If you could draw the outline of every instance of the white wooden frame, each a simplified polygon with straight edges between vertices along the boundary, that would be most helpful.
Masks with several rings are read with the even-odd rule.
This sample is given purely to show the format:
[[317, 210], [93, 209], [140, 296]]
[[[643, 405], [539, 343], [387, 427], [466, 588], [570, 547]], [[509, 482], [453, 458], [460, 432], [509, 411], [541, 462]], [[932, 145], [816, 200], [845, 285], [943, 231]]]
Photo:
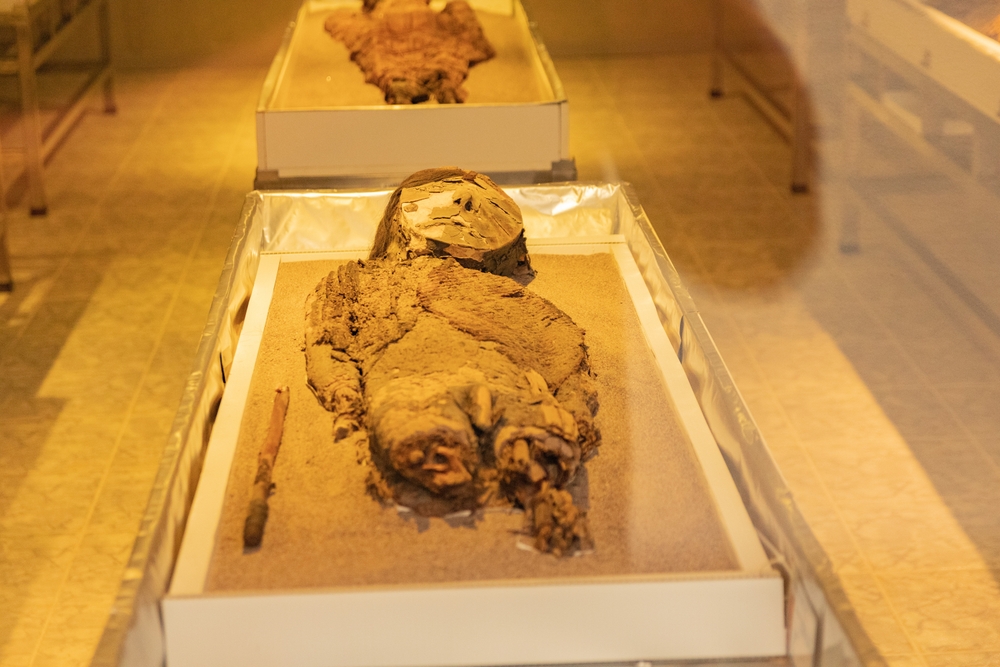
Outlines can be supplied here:
[[[168, 596], [162, 602], [169, 667], [193, 667], [223, 662], [261, 667], [280, 664], [350, 667], [513, 664], [775, 656], [785, 653], [783, 580], [771, 567], [682, 368], [662, 326], [651, 297], [622, 236], [594, 238], [552, 239], [530, 244], [533, 254], [611, 252], [615, 257], [678, 415], [691, 441], [739, 566], [739, 571], [545, 581], [483, 582], [437, 586], [405, 586], [252, 594], [208, 594], [203, 591], [246, 399], [280, 262], [360, 257], [364, 251], [262, 255], [241, 338], [210, 444]], [[372, 639], [372, 627], [392, 641]], [[436, 641], [445, 627], [450, 641]]]
[[[550, 58], [518, 0], [479, 0], [472, 5], [497, 13], [510, 13], [536, 46], [531, 71], [552, 93], [547, 100], [533, 103], [430, 105], [395, 105], [278, 109], [273, 103], [284, 87], [294, 85], [287, 75], [291, 55], [299, 46], [301, 31], [323, 29], [311, 13], [315, 5], [306, 0], [275, 59], [264, 84], [257, 111], [258, 188], [348, 185], [391, 185], [428, 164], [458, 165], [494, 176], [500, 182], [530, 182], [542, 180], [574, 180], [576, 173], [569, 154], [568, 102]], [[323, 6], [345, 5], [344, 0], [326, 1]], [[355, 63], [345, 60], [339, 67], [356, 68]]]

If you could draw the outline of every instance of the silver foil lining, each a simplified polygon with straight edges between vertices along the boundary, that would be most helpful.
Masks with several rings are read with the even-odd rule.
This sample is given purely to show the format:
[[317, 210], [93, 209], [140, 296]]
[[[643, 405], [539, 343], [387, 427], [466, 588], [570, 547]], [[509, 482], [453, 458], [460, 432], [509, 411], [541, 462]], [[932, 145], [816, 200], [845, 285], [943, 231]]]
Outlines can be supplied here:
[[[623, 235], [654, 301], [661, 322], [683, 366], [768, 555], [785, 577], [789, 660], [803, 667], [848, 666], [883, 662], [859, 624], [825, 554], [802, 517], [697, 310], [628, 184], [583, 182], [505, 188], [522, 208], [528, 239]], [[95, 667], [160, 667], [166, 661], [158, 601], [167, 591], [208, 442], [237, 343], [245, 309], [262, 253], [361, 250], [369, 247], [390, 191], [251, 192], [247, 197], [232, 240], [209, 315], [118, 596], [91, 665]]]

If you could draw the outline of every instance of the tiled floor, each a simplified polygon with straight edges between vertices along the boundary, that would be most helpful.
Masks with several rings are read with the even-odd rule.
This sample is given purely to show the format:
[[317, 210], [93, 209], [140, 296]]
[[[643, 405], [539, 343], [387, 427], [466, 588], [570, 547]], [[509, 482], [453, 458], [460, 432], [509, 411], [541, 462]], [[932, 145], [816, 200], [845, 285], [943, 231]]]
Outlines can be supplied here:
[[[571, 100], [592, 102], [584, 113], [574, 104], [574, 138], [588, 132], [594, 141], [574, 144], [583, 177], [598, 177], [612, 165], [623, 178], [634, 181], [669, 253], [678, 265], [805, 516], [829, 555], [862, 623], [880, 652], [893, 664], [996, 664], [1000, 659], [1000, 588], [997, 583], [1000, 537], [1000, 431], [995, 403], [1000, 362], [997, 334], [974, 306], [1000, 296], [995, 280], [979, 279], [977, 303], [960, 297], [951, 275], [901, 239], [904, 234], [921, 235], [935, 254], [939, 238], [955, 262], [997, 242], [996, 219], [972, 219], [954, 192], [920, 192], [924, 200], [890, 201], [895, 216], [887, 220], [867, 211], [863, 219], [861, 253], [841, 254], [837, 221], [818, 219], [815, 198], [788, 195], [789, 150], [739, 96], [713, 102], [705, 98], [706, 60], [668, 58], [559, 64]], [[867, 143], [868, 161], [914, 169], [913, 156], [878, 136]], [[995, 268], [979, 260], [957, 277], [969, 284]], [[964, 242], [933, 228], [936, 224], [974, 235]]]
[[[824, 546], [865, 628], [882, 654], [895, 666], [996, 665], [1000, 662], [1000, 421], [994, 399], [1000, 396], [1000, 341], [892, 226], [872, 215], [865, 216], [860, 254], [840, 254], [835, 223], [817, 218], [815, 197], [787, 195], [788, 147], [741, 98], [707, 99], [708, 59], [698, 55], [615, 59], [566, 59], [556, 62], [572, 104], [571, 144], [582, 178], [632, 180], [668, 251], [682, 273], [813, 530]], [[252, 186], [255, 162], [253, 109], [265, 70], [207, 67], [179, 71], [134, 73], [122, 76], [118, 116], [87, 115], [46, 169], [51, 208], [48, 218], [29, 218], [21, 208], [10, 212], [11, 243], [17, 290], [0, 298], [0, 667], [87, 664], [110, 608], [205, 317], [243, 196]]]
[[243, 196], [252, 186], [255, 158], [253, 110], [264, 72], [233, 70], [190, 70], [121, 77], [118, 116], [88, 115], [55, 156], [46, 173], [51, 212], [47, 218], [29, 218], [21, 208], [10, 213], [12, 254], [16, 291], [0, 297], [0, 648], [0, 665], [87, 665], [110, 609], [203, 325]]

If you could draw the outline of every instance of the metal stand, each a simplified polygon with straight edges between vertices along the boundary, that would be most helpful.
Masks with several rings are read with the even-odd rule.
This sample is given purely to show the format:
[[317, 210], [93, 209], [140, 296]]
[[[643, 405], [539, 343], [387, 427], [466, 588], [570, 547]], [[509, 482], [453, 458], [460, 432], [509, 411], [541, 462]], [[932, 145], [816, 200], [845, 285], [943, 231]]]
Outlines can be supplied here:
[[857, 195], [850, 182], [851, 176], [858, 167], [860, 146], [861, 120], [861, 110], [851, 95], [846, 95], [843, 107], [842, 139], [843, 145], [842, 162], [838, 170], [838, 184], [841, 195], [842, 209], [840, 213], [841, 220], [839, 244], [840, 251], [845, 254], [855, 254], [861, 251], [860, 234], [860, 222], [861, 208]]
[[808, 96], [796, 75], [794, 86], [794, 106], [791, 119], [792, 127], [790, 138], [792, 153], [791, 182], [791, 192], [796, 193], [805, 193], [809, 191], [810, 149], [811, 143], [810, 118]]
[[[872, 208], [879, 198], [871, 196], [875, 191], [888, 192], [903, 187], [902, 182], [887, 176], [863, 172], [860, 154], [863, 145], [862, 122], [869, 123], [892, 135], [909, 150], [923, 172], [939, 176], [960, 189], [966, 202], [988, 220], [995, 220], [996, 197], [1000, 194], [1000, 123], [995, 116], [983, 114], [974, 95], [959, 96], [933, 77], [921, 63], [910, 62], [882, 40], [886, 35], [873, 35], [864, 24], [851, 28], [846, 44], [851, 58], [851, 75], [845, 86], [842, 115], [843, 164], [840, 170], [844, 204], [840, 234], [840, 250], [845, 253], [860, 252], [865, 215], [874, 215], [885, 221], [888, 214]], [[961, 128], [962, 134], [949, 136], [948, 124]], [[950, 33], [942, 32], [936, 37], [947, 46]], [[941, 203], [940, 215], [950, 214]], [[921, 247], [918, 253], [934, 254]], [[990, 310], [975, 305], [974, 310]]]
[[[7, 215], [6, 198], [2, 195], [6, 190], [6, 181], [2, 161], [0, 159], [0, 292], [9, 292], [13, 290], [13, 279], [9, 255], [7, 235]], [[0, 155], [2, 155], [2, 150], [0, 150]]]
[[7, 243], [6, 222], [6, 211], [0, 211], [0, 292], [5, 291], [12, 291], [13, 287], [13, 278], [12, 276]]
[[711, 98], [721, 98], [724, 94], [724, 74], [725, 64], [723, 32], [724, 23], [723, 0], [712, 0], [713, 40], [713, 49], [711, 65], [711, 80], [709, 93]]
[[811, 132], [808, 96], [789, 59], [788, 66], [791, 72], [791, 104], [784, 103], [762, 82], [757, 79], [749, 69], [741, 65], [739, 58], [727, 48], [724, 31], [725, 23], [725, 3], [730, 0], [713, 0], [713, 50], [709, 94], [711, 98], [717, 99], [725, 96], [727, 71], [737, 82], [740, 90], [751, 104], [780, 132], [789, 143], [792, 148], [790, 190], [796, 194], [809, 192], [809, 183]]
[[[43, 171], [43, 164], [82, 115], [87, 97], [99, 87], [103, 87], [104, 111], [112, 114], [116, 109], [112, 76], [108, 0], [40, 0], [17, 4], [8, 13], [0, 13], [0, 25], [13, 27], [16, 37], [16, 58], [0, 59], [0, 75], [18, 75], [20, 84], [22, 109], [22, 130], [24, 138], [25, 172], [28, 188], [28, 200], [32, 215], [44, 215], [47, 211]], [[97, 62], [83, 64], [92, 75], [56, 120], [47, 128], [42, 127], [37, 84], [37, 71], [47, 63], [75, 29], [88, 20], [96, 20], [101, 54]]]

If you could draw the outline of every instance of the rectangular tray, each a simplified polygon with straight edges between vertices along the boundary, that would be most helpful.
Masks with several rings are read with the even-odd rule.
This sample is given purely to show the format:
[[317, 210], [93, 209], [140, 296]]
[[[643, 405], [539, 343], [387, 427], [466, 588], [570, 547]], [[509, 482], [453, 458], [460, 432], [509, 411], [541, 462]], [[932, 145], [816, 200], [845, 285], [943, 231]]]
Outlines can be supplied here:
[[[675, 351], [768, 556], [785, 578], [785, 655], [795, 665], [834, 661], [846, 667], [858, 667], [879, 657], [854, 615], [830, 562], [808, 528], [730, 376], [699, 313], [661, 244], [630, 185], [622, 183], [577, 182], [505, 188], [522, 209], [527, 236], [536, 239], [622, 235], [652, 298], [658, 320]], [[369, 247], [390, 191], [357, 189], [350, 191], [294, 192], [251, 192], [238, 220], [209, 315], [118, 596], [93, 659], [91, 667], [163, 667], [166, 652], [161, 602], [167, 596], [208, 444], [227, 383], [261, 258], [269, 253], [349, 251], [362, 252]], [[742, 659], [732, 659], [719, 664], [739, 665]]]
[[[168, 597], [162, 603], [169, 666], [206, 665], [226, 660], [261, 666], [287, 661], [308, 665], [474, 665], [774, 656], [785, 651], [783, 580], [770, 566], [685, 375], [664, 330], [644, 280], [623, 236], [540, 239], [530, 245], [532, 254], [613, 254], [675, 413], [691, 445], [738, 565], [733, 570], [533, 578], [502, 581], [461, 581], [283, 591], [205, 591], [232, 462], [279, 264], [283, 261], [359, 257], [365, 254], [354, 249], [333, 253], [281, 253], [262, 255], [249, 305]], [[373, 628], [392, 641], [373, 640]], [[439, 641], [443, 631], [450, 641]]]
[[359, 0], [306, 0], [289, 31], [264, 84], [257, 111], [258, 187], [295, 187], [306, 184], [364, 183], [370, 185], [391, 185], [428, 164], [457, 165], [486, 173], [504, 182], [571, 179], [575, 176], [568, 149], [568, 103], [551, 61], [518, 0], [472, 0], [477, 12], [486, 34], [497, 51], [496, 58], [472, 67], [465, 85], [470, 97], [464, 104], [385, 105], [380, 89], [364, 82], [364, 76], [345, 48], [322, 28], [325, 18], [335, 7], [360, 6]]

